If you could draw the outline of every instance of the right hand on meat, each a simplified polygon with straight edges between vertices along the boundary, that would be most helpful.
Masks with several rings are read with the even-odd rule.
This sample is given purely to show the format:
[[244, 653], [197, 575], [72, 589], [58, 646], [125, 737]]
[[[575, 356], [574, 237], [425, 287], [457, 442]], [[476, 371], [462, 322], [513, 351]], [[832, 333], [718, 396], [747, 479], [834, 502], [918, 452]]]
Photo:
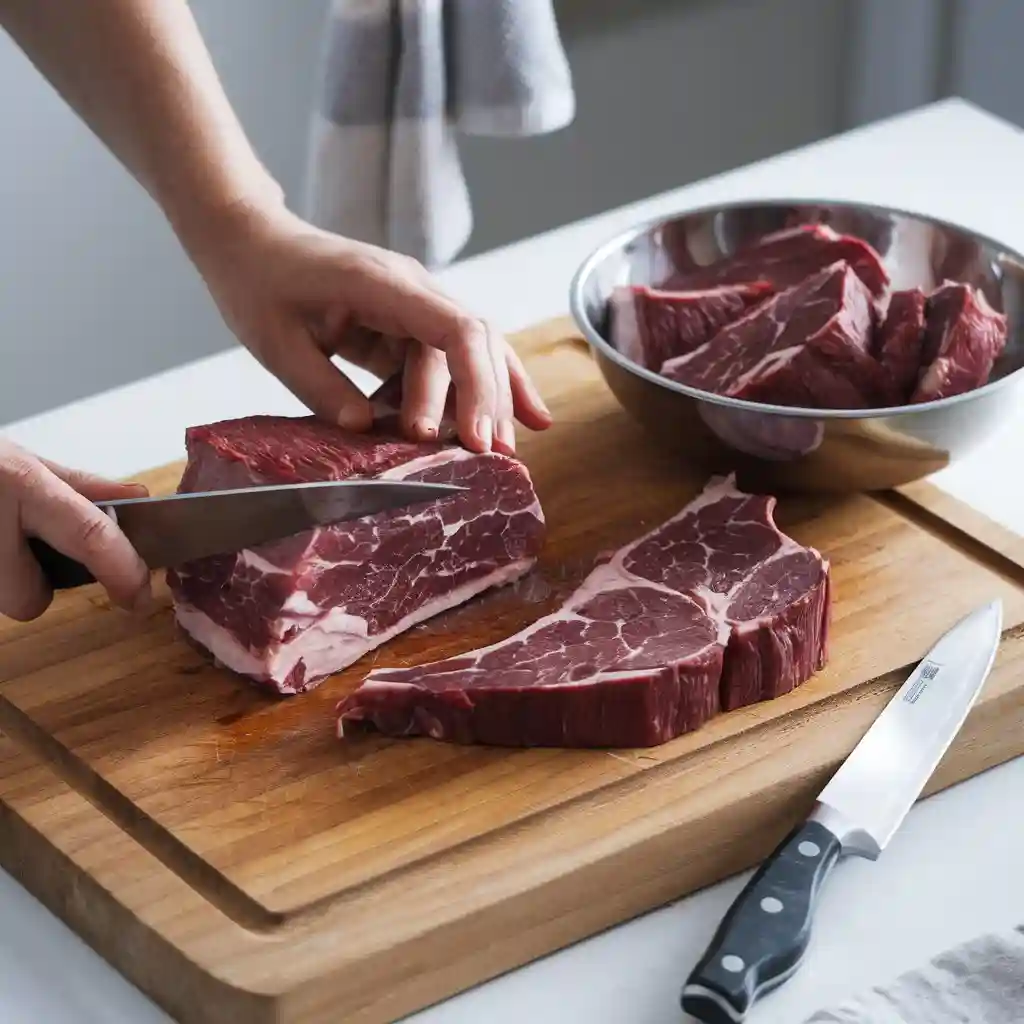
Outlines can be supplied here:
[[39, 537], [54, 548], [84, 564], [106, 589], [113, 603], [128, 610], [144, 610], [150, 598], [150, 572], [121, 530], [93, 502], [145, 496], [147, 491], [143, 485], [119, 483], [65, 467], [37, 457], [4, 439], [0, 439], [0, 614], [25, 622], [38, 616], [49, 606], [53, 595], [26, 543], [27, 536]]
[[515, 453], [514, 420], [536, 431], [550, 426], [551, 417], [519, 358], [504, 338], [443, 293], [432, 276], [411, 258], [318, 229], [276, 203], [269, 202], [208, 224], [201, 240], [192, 242], [191, 253], [230, 328], [247, 348], [319, 417], [357, 431], [367, 431], [373, 422], [370, 402], [330, 359], [337, 354], [385, 379], [401, 369], [403, 375], [402, 422], [406, 433], [416, 441], [436, 438], [450, 389], [454, 390], [455, 422], [460, 439], [471, 451]]

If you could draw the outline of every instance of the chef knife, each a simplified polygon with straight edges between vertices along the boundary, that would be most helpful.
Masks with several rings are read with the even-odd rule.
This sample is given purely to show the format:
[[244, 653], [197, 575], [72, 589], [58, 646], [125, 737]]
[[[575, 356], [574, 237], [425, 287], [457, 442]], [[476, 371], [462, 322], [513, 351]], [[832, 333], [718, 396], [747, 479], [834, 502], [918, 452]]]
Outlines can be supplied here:
[[760, 867], [728, 911], [682, 991], [682, 1009], [705, 1024], [739, 1024], [757, 999], [781, 985], [797, 970], [808, 945], [815, 908], [824, 881], [839, 858], [850, 854], [875, 861], [917, 799], [962, 725], [991, 669], [1002, 631], [1002, 605], [998, 599], [972, 612], [942, 637], [919, 664], [822, 791], [808, 819], [792, 831]]
[[[440, 499], [466, 489], [453, 485], [401, 480], [349, 480], [261, 486], [97, 502], [98, 506], [115, 520], [150, 569], [179, 565], [206, 556], [235, 552], [319, 526], [328, 525], [418, 503]], [[95, 581], [86, 567], [38, 538], [31, 537], [28, 543], [53, 590], [76, 587]]]

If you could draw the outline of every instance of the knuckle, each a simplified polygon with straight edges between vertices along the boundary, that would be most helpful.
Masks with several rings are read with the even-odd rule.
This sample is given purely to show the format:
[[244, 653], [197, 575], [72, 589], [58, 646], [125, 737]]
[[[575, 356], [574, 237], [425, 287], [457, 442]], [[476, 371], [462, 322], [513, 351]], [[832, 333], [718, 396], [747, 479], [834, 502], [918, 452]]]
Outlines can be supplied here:
[[454, 332], [458, 345], [467, 352], [484, 347], [488, 344], [488, 331], [485, 322], [480, 318], [462, 314], [457, 317], [454, 327]]
[[423, 263], [414, 257], [403, 254], [400, 254], [395, 257], [395, 269], [400, 272], [418, 279], [423, 278], [428, 273]]
[[31, 489], [38, 482], [38, 464], [29, 456], [20, 452], [13, 452], [4, 459], [0, 473], [4, 486], [14, 491], [22, 491]]
[[116, 539], [117, 528], [109, 517], [102, 512], [82, 518], [77, 528], [77, 539], [82, 550], [87, 557], [95, 556], [105, 553]]

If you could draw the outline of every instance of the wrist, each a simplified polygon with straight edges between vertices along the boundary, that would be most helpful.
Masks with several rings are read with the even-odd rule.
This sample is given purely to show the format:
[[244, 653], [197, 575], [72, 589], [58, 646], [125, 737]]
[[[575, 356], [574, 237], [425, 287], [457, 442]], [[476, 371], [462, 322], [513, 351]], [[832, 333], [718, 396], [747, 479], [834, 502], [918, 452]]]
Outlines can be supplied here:
[[261, 167], [246, 184], [213, 189], [201, 196], [190, 195], [187, 202], [162, 201], [161, 205], [168, 221], [189, 257], [203, 273], [209, 264], [218, 260], [237, 245], [238, 241], [251, 233], [254, 225], [286, 211], [284, 192], [280, 184]]

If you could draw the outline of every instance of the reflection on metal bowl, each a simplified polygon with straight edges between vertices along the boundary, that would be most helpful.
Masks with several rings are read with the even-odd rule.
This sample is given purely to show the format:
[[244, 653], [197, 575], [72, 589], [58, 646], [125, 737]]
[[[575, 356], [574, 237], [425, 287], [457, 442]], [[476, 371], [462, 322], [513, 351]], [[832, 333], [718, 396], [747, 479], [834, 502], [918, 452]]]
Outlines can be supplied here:
[[699, 415], [712, 432], [726, 444], [745, 454], [772, 461], [788, 461], [813, 452], [820, 446], [824, 438], [824, 426], [817, 420], [758, 413], [708, 404], [698, 405]]
[[[586, 259], [573, 278], [570, 295], [571, 312], [616, 400], [657, 438], [713, 471], [735, 471], [746, 486], [838, 492], [884, 489], [920, 479], [963, 457], [996, 430], [1011, 408], [1024, 398], [1024, 318], [1024, 256], [966, 229], [920, 215], [874, 206], [811, 200], [771, 200], [706, 208], [643, 224], [605, 243]], [[928, 292], [948, 278], [980, 287], [993, 307], [1008, 317], [1008, 340], [987, 384], [971, 392], [933, 402], [884, 409], [832, 410], [783, 407], [727, 398], [671, 381], [637, 364], [613, 347], [607, 336], [608, 300], [616, 285], [660, 283], [673, 272], [708, 264], [765, 235], [787, 227], [820, 222], [869, 242], [880, 254], [896, 289], [918, 286]]]

